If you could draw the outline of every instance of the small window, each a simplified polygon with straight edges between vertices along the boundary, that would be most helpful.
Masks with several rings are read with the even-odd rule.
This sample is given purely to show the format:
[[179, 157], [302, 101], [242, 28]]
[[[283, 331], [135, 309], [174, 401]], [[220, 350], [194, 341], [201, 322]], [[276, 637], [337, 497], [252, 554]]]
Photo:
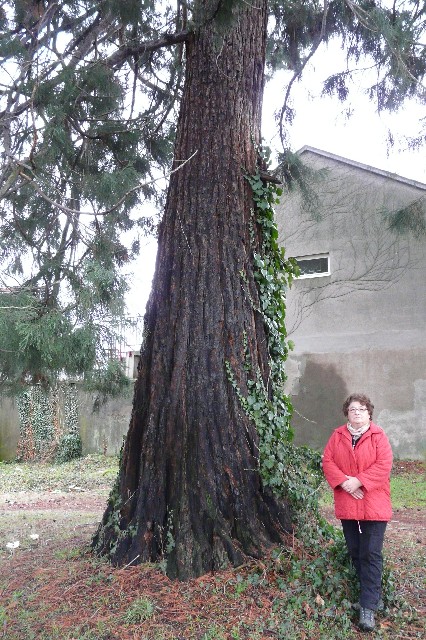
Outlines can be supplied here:
[[299, 278], [310, 278], [330, 275], [330, 269], [329, 254], [320, 254], [316, 255], [295, 257], [301, 272]]

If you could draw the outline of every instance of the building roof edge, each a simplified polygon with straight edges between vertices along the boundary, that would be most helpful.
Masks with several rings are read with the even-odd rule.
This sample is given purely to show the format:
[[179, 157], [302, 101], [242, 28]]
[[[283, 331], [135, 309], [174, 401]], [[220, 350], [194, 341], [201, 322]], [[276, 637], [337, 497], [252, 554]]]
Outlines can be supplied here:
[[426, 190], [426, 184], [418, 181], [401, 176], [397, 174], [380, 169], [366, 164], [343, 157], [308, 145], [305, 145], [297, 151], [297, 155], [301, 155], [305, 152], [308, 152], [346, 164], [362, 170], [367, 171], [408, 185], [422, 190]]

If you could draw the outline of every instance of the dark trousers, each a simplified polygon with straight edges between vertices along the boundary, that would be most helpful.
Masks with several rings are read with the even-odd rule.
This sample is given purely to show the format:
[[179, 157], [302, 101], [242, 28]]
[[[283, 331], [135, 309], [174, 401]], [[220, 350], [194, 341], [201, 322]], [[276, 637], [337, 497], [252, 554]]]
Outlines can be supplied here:
[[342, 526], [348, 550], [356, 571], [360, 584], [360, 606], [366, 608], [373, 610], [377, 610], [380, 597], [381, 597], [381, 584], [383, 564], [382, 549], [387, 522], [377, 521], [372, 521], [342, 520]]

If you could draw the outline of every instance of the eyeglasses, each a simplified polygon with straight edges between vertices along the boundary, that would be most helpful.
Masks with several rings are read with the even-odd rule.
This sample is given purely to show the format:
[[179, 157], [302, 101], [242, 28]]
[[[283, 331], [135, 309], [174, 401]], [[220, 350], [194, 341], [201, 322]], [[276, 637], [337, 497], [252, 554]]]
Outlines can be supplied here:
[[350, 408], [349, 411], [350, 413], [363, 412], [367, 411], [369, 410], [365, 407], [361, 408]]

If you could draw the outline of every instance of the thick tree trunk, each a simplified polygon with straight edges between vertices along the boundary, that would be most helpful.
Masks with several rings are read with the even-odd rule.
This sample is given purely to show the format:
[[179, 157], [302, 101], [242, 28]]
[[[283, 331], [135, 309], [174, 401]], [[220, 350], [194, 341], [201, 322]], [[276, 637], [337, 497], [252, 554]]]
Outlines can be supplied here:
[[175, 167], [195, 153], [195, 157], [172, 176], [160, 234], [156, 271], [145, 320], [145, 338], [130, 427], [123, 454], [118, 488], [108, 507], [95, 540], [95, 547], [118, 564], [166, 559], [168, 576], [186, 579], [227, 565], [241, 563], [246, 555], [259, 558], [269, 545], [279, 543], [290, 524], [287, 505], [279, 504], [262, 485], [258, 468], [257, 436], [254, 427], [242, 410], [227, 376], [225, 363], [229, 361], [244, 394], [248, 373], [244, 367], [245, 336], [255, 369], [259, 368], [266, 382], [268, 374], [268, 358], [263, 320], [252, 307], [258, 296], [254, 285], [250, 229], [252, 198], [243, 171], [256, 172], [256, 153], [253, 140], [259, 143], [266, 31], [266, 2], [242, 4], [232, 28], [221, 39], [209, 25], [196, 34], [187, 46], [187, 72], [176, 141]]

